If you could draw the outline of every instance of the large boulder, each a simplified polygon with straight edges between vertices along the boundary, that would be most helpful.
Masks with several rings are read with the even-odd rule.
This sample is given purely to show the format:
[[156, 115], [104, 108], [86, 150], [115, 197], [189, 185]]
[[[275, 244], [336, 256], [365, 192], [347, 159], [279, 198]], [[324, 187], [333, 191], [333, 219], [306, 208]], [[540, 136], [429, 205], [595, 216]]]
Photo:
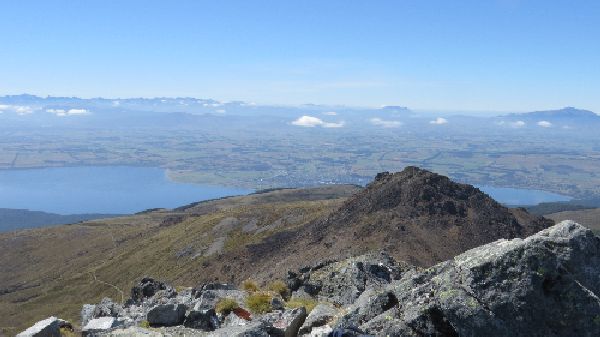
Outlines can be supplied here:
[[32, 326], [24, 331], [16, 335], [18, 337], [61, 337], [61, 329], [65, 329], [71, 331], [73, 331], [72, 325], [68, 322], [64, 320], [60, 319], [56, 317], [50, 317], [36, 323]]
[[376, 254], [367, 254], [340, 261], [326, 261], [319, 263], [312, 267], [304, 267], [295, 272], [288, 272], [286, 283], [293, 292], [293, 297], [303, 297], [310, 296], [343, 305], [352, 304], [367, 288], [381, 288], [395, 280], [399, 279], [404, 272], [412, 269], [409, 265], [396, 263], [393, 258], [384, 252]]
[[331, 322], [338, 312], [333, 306], [329, 304], [322, 303], [317, 305], [316, 305], [306, 318], [298, 333], [299, 335], [310, 334], [313, 329], [319, 327], [323, 327]]
[[157, 331], [134, 326], [132, 327], [115, 329], [110, 331], [96, 333], [94, 337], [163, 337], [166, 335], [160, 331]]
[[150, 298], [155, 296], [159, 297], [170, 298], [174, 297], [178, 294], [173, 287], [163, 282], [154, 279], [149, 277], [145, 277], [136, 285], [131, 289], [131, 298], [130, 302], [136, 303], [140, 302], [146, 298]]
[[147, 315], [147, 320], [151, 326], [172, 326], [179, 325], [183, 323], [185, 318], [186, 309], [185, 305], [181, 304], [163, 304], [155, 307], [150, 310]]
[[120, 326], [122, 326], [122, 322], [121, 322], [114, 317], [101, 317], [89, 320], [86, 325], [82, 329], [82, 336], [94, 335], [100, 332], [109, 331]]
[[248, 295], [246, 292], [238, 290], [232, 290], [218, 289], [216, 290], [204, 290], [201, 294], [194, 307], [194, 310], [198, 311], [202, 311], [214, 309], [219, 301], [226, 298], [235, 300], [237, 303], [241, 304], [245, 303], [245, 301]]
[[204, 291], [209, 290], [237, 290], [236, 286], [232, 284], [220, 283], [206, 283], [200, 285], [193, 289], [192, 293], [197, 299], [201, 296]]
[[270, 313], [261, 317], [260, 320], [273, 327], [271, 334], [276, 336], [291, 337], [297, 336], [300, 328], [304, 322], [307, 316], [305, 307], [301, 307], [289, 310]]
[[206, 331], [212, 331], [220, 327], [220, 323], [215, 311], [211, 309], [206, 311], [192, 311], [187, 315], [183, 324], [185, 327], [195, 329]]
[[207, 335], [209, 337], [269, 337], [273, 335], [269, 332], [273, 329], [267, 323], [259, 321], [251, 322], [245, 325], [224, 327], [216, 330], [212, 332]]
[[[338, 324], [338, 328], [356, 327], [368, 334], [400, 336], [600, 336], [600, 248], [600, 240], [589, 229], [567, 220], [525, 239], [501, 240], [473, 249], [419, 273], [415, 272], [389, 285], [387, 289], [373, 294], [374, 301], [365, 301], [362, 307], [354, 307]], [[388, 305], [381, 305], [387, 297]]]

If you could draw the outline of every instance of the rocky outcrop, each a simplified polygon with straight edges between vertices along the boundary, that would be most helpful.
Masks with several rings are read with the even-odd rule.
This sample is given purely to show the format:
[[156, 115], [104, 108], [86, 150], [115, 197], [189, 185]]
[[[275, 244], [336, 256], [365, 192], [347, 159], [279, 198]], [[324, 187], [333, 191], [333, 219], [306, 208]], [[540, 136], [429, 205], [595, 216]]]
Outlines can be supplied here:
[[333, 306], [329, 304], [320, 303], [313, 309], [307, 317], [302, 326], [297, 333], [300, 335], [304, 335], [309, 334], [318, 328], [328, 326], [334, 318], [338, 313], [338, 310]]
[[376, 335], [407, 336], [600, 336], [600, 268], [600, 239], [583, 226], [567, 221], [540, 232], [526, 239], [500, 240], [466, 252], [449, 261], [439, 264], [420, 273], [416, 272], [389, 285], [386, 290], [372, 295], [370, 299], [394, 296], [394, 306], [388, 307], [379, 305], [377, 301], [357, 302], [338, 324], [338, 328], [358, 327], [361, 332]]
[[392, 173], [387, 172], [379, 173], [374, 180], [363, 190], [352, 196], [336, 211], [327, 218], [313, 225], [310, 236], [314, 243], [325, 246], [328, 252], [350, 252], [354, 255], [358, 255], [369, 245], [380, 247], [396, 258], [414, 265], [427, 267], [451, 258], [467, 250], [503, 238], [527, 237], [555, 223], [550, 220], [531, 215], [521, 209], [508, 209], [472, 185], [456, 183], [447, 177], [416, 167], [410, 166], [400, 172]]
[[[386, 253], [368, 254], [339, 261], [327, 261], [289, 273], [288, 284], [294, 291], [291, 301], [318, 304], [309, 312], [305, 307], [287, 308], [292, 302], [283, 302], [284, 306], [266, 313], [249, 313], [243, 300], [238, 302], [241, 307], [219, 314], [213, 308], [218, 298], [232, 299], [237, 294], [242, 299], [253, 295], [229, 285], [203, 286], [195, 290], [189, 289], [169, 298], [158, 292], [151, 297], [143, 297], [140, 302], [130, 301], [123, 307], [105, 299], [98, 306], [86, 306], [83, 311], [105, 315], [88, 319], [83, 332], [90, 336], [152, 336], [157, 334], [177, 336], [355, 336], [600, 336], [600, 238], [584, 227], [571, 221], [566, 221], [523, 239], [502, 239], [473, 249], [424, 270], [397, 263]], [[52, 317], [35, 325], [19, 336], [53, 336], [62, 321]], [[144, 321], [153, 326], [153, 330], [144, 330]]]
[[185, 305], [181, 304], [162, 304], [153, 308], [149, 311], [147, 315], [147, 319], [148, 323], [152, 326], [173, 326], [182, 324], [184, 321], [186, 313], [186, 309]]
[[83, 326], [82, 331], [82, 336], [92, 336], [96, 333], [100, 333], [101, 332], [110, 330], [123, 325], [122, 321], [117, 320], [117, 318], [113, 317], [105, 316], [107, 317], [103, 317], [95, 318], [90, 320]]
[[36, 323], [32, 326], [24, 331], [16, 335], [16, 337], [61, 337], [61, 329], [73, 332], [72, 324], [64, 320], [59, 319], [56, 317], [50, 317]]
[[288, 272], [286, 283], [293, 293], [293, 297], [313, 297], [342, 305], [352, 304], [367, 288], [378, 289], [400, 278], [403, 273], [415, 268], [403, 263], [397, 263], [391, 256], [384, 252], [372, 254], [368, 254], [340, 261], [323, 261], [311, 267], [300, 268], [297, 272]]
[[306, 309], [303, 307], [285, 311], [279, 311], [265, 315], [261, 320], [272, 327], [270, 330], [272, 335], [276, 335], [284, 337], [293, 337], [297, 336], [298, 332], [306, 317]]
[[152, 278], [147, 277], [142, 279], [139, 283], [131, 289], [131, 301], [138, 303], [142, 301], [146, 298], [159, 297], [167, 298], [171, 298], [177, 295], [177, 293], [173, 287], [163, 282], [156, 280]]

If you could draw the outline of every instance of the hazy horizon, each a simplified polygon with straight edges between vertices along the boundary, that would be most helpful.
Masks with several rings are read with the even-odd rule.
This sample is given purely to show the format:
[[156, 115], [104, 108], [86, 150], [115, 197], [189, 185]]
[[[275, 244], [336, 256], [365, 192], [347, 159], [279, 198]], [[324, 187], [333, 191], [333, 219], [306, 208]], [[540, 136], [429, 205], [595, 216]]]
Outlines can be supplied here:
[[417, 110], [448, 111], [531, 111], [573, 106], [599, 112], [600, 69], [597, 65], [600, 44], [592, 43], [600, 34], [600, 2], [591, 2], [497, 0], [456, 2], [436, 1], [380, 1], [375, 4], [343, 1], [288, 3], [230, 1], [223, 3], [180, 1], [173, 3], [129, 1], [113, 5], [91, 0], [81, 4], [64, 1], [6, 2], [0, 5], [2, 34], [0, 41], [5, 50], [0, 55], [0, 71], [3, 75], [0, 92], [10, 94], [26, 92], [39, 95], [91, 97], [209, 97], [223, 101], [240, 100], [262, 104], [295, 105], [308, 104], [358, 106], [402, 105]]

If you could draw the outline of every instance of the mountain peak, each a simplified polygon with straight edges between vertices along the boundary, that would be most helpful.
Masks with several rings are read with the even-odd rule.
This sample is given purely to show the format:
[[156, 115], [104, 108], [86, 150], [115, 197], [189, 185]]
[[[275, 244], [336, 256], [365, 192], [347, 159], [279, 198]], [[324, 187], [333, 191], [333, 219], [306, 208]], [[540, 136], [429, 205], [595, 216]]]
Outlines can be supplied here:
[[349, 198], [340, 208], [314, 227], [313, 235], [318, 240], [333, 241], [329, 244], [337, 251], [351, 250], [362, 254], [356, 242], [361, 241], [363, 246], [371, 246], [363, 242], [371, 242], [384, 248], [402, 260], [425, 266], [447, 259], [470, 248], [502, 238], [511, 238], [527, 236], [549, 226], [552, 222], [529, 214], [521, 209], [510, 209], [501, 205], [486, 194], [471, 185], [454, 182], [447, 177], [413, 166], [408, 166], [402, 171], [393, 173], [385, 172], [379, 173], [367, 187]]

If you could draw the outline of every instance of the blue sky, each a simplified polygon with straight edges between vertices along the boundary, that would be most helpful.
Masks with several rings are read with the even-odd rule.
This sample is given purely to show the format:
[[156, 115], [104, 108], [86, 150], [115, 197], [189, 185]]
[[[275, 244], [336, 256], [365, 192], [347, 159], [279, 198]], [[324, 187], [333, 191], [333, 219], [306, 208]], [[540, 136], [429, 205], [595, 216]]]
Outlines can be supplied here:
[[369, 1], [342, 0], [296, 1], [33, 1], [0, 1], [0, 94], [32, 93], [44, 96], [120, 97], [187, 96], [225, 100], [238, 99], [260, 103], [296, 104], [311, 103], [375, 106], [389, 104], [405, 105], [415, 109], [518, 111], [553, 108], [569, 105], [600, 111], [600, 1], [525, 0]]

